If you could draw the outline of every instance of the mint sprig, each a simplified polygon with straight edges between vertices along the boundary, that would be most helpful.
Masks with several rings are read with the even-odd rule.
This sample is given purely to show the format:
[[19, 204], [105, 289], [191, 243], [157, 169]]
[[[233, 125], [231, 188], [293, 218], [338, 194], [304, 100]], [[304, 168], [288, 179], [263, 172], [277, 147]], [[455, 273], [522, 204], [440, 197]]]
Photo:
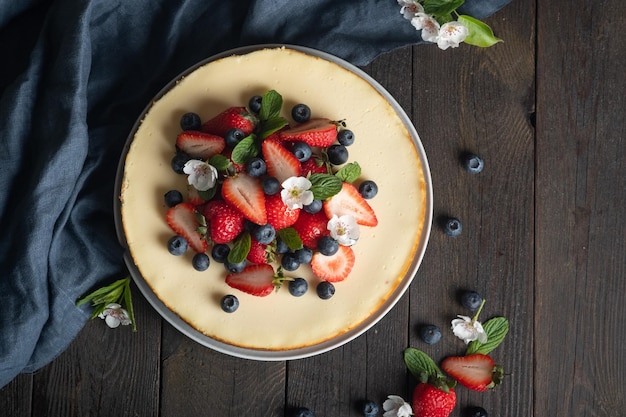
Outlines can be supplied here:
[[500, 345], [507, 334], [509, 329], [509, 323], [507, 319], [503, 317], [495, 317], [482, 324], [484, 330], [487, 335], [487, 342], [482, 343], [477, 340], [471, 342], [468, 346], [466, 351], [466, 355], [476, 353], [487, 354]]
[[321, 200], [325, 200], [335, 195], [341, 191], [342, 187], [342, 180], [336, 176], [329, 174], [316, 173], [309, 176], [308, 180], [312, 183], [310, 190], [313, 193], [314, 199]]
[[236, 239], [232, 248], [227, 257], [228, 262], [235, 264], [242, 262], [246, 259], [251, 248], [251, 237], [249, 232], [244, 232]]
[[356, 181], [360, 177], [361, 173], [361, 169], [360, 165], [356, 162], [345, 164], [345, 165], [336, 172], [335, 175], [337, 177], [342, 181], [348, 183], [352, 183]]
[[131, 322], [133, 331], [136, 332], [137, 330], [130, 286], [130, 277], [118, 280], [107, 286], [100, 288], [81, 298], [76, 302], [76, 306], [80, 306], [86, 303], [91, 302], [93, 306], [93, 310], [90, 317], [92, 319], [96, 318], [106, 309], [108, 305], [114, 303], [119, 304], [125, 307], [128, 313], [129, 318]]
[[408, 370], [419, 382], [428, 383], [445, 392], [449, 392], [450, 388], [454, 388], [456, 381], [447, 377], [430, 357], [424, 352], [415, 348], [410, 347], [404, 350], [404, 360]]
[[233, 149], [231, 156], [233, 162], [240, 165], [244, 165], [253, 158], [259, 154], [259, 149], [255, 139], [256, 139], [255, 135], [251, 134], [240, 141]]
[[259, 125], [257, 129], [258, 135], [261, 141], [287, 125], [287, 120], [280, 116], [281, 109], [283, 104], [283, 99], [281, 95], [274, 90], [269, 90], [262, 96], [261, 107], [259, 113]]
[[277, 231], [278, 237], [287, 245], [290, 250], [294, 251], [303, 248], [303, 243], [298, 233], [295, 229], [291, 227], [287, 227]]

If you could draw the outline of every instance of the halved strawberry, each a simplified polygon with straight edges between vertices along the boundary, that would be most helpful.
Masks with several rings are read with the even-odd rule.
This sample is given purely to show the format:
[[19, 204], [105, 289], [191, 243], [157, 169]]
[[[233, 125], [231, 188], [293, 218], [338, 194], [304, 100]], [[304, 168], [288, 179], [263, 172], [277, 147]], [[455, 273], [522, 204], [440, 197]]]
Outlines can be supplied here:
[[268, 264], [268, 257], [270, 253], [266, 245], [259, 243], [256, 239], [251, 239], [251, 246], [246, 259], [252, 263], [257, 264]]
[[262, 225], [267, 224], [267, 219], [265, 205], [265, 196], [260, 181], [242, 172], [233, 177], [227, 178], [223, 183], [221, 192], [223, 197], [226, 202], [241, 212], [245, 218], [257, 224]]
[[503, 370], [501, 366], [495, 364], [493, 360], [490, 356], [479, 353], [463, 356], [457, 356], [447, 357], [441, 364], [442, 369], [459, 383], [470, 389], [477, 391], [485, 391], [496, 386], [502, 382]]
[[192, 157], [204, 160], [207, 160], [213, 156], [222, 152], [225, 147], [225, 142], [224, 138], [216, 135], [198, 131], [183, 131], [178, 136], [176, 142], [177, 147]]
[[311, 263], [312, 270], [315, 275], [324, 280], [331, 282], [337, 282], [342, 281], [347, 278], [354, 265], [355, 259], [354, 253], [351, 247], [340, 245], [338, 250], [334, 255], [326, 256], [318, 252], [314, 253]]
[[292, 153], [275, 141], [266, 139], [262, 144], [262, 154], [267, 166], [267, 171], [269, 175], [277, 178], [280, 183], [291, 177], [300, 175], [300, 163], [293, 153]]
[[297, 221], [291, 226], [296, 230], [300, 237], [304, 246], [313, 249], [317, 249], [317, 242], [321, 236], [325, 236], [329, 234], [327, 227], [328, 219], [325, 214], [321, 211], [315, 214], [311, 214], [305, 211], [301, 211]]
[[323, 207], [328, 218], [332, 218], [333, 214], [339, 216], [346, 215], [353, 215], [357, 223], [364, 226], [376, 226], [378, 222], [375, 212], [369, 204], [361, 195], [358, 190], [354, 185], [344, 182], [340, 192], [324, 202]]
[[318, 147], [328, 147], [336, 141], [337, 135], [337, 122], [331, 120], [326, 118], [313, 118], [308, 121], [279, 132], [279, 136], [284, 140], [289, 141], [301, 141], [306, 143], [311, 146]]
[[236, 128], [241, 129], [246, 136], [253, 132], [258, 121], [256, 116], [248, 111], [245, 107], [230, 107], [211, 119], [205, 122], [202, 126], [202, 130], [205, 132], [220, 136], [224, 136], [229, 129]]
[[273, 226], [276, 231], [293, 225], [298, 220], [300, 213], [300, 208], [291, 209], [285, 205], [280, 194], [274, 194], [265, 198], [265, 204], [267, 216], [267, 223]]
[[183, 202], [169, 208], [166, 214], [166, 221], [170, 228], [177, 234], [185, 238], [190, 246], [195, 252], [202, 253], [206, 252], [208, 245], [206, 240], [204, 234], [199, 231], [201, 225], [198, 219], [198, 214], [193, 205], [187, 202]]
[[301, 164], [300, 176], [306, 177], [310, 174], [318, 173], [322, 173], [327, 174], [328, 172], [326, 165], [316, 156], [313, 156]]
[[209, 223], [209, 235], [212, 241], [219, 244], [224, 243], [228, 243], [234, 240], [244, 229], [244, 217], [240, 212], [221, 200], [208, 202], [203, 208], [203, 212]]
[[272, 293], [276, 287], [275, 274], [273, 267], [268, 264], [261, 264], [257, 265], [249, 265], [241, 272], [228, 274], [225, 281], [227, 285], [231, 287], [255, 296], [266, 296]]

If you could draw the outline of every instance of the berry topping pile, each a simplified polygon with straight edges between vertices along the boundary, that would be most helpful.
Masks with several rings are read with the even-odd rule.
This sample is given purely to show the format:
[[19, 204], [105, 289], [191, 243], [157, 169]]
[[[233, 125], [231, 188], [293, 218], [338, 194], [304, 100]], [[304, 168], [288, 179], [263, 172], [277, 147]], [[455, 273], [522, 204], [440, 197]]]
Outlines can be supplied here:
[[[349, 148], [357, 139], [345, 122], [314, 116], [314, 110], [301, 102], [285, 113], [291, 116], [291, 124], [282, 114], [283, 98], [272, 89], [262, 96], [251, 97], [247, 106], [229, 107], [208, 120], [202, 120], [196, 113], [185, 113], [180, 120], [181, 131], [175, 139], [175, 152], [170, 163], [175, 174], [187, 176], [188, 190], [170, 190], [163, 196], [167, 208], [166, 221], [174, 233], [168, 240], [168, 251], [175, 256], [180, 256], [190, 250], [195, 252], [191, 267], [201, 272], [222, 263], [226, 284], [232, 288], [255, 296], [264, 297], [278, 290], [283, 283], [288, 283], [289, 293], [298, 298], [314, 287], [320, 299], [330, 299], [336, 290], [333, 284], [347, 279], [356, 261], [352, 246], [358, 242], [361, 227], [375, 227], [379, 221], [367, 200], [374, 198], [378, 190], [375, 181], [361, 178], [361, 168], [357, 162], [349, 162]], [[297, 276], [285, 276], [285, 271], [297, 272], [299, 268], [309, 268], [318, 280], [311, 282]], [[222, 310], [233, 313], [240, 303], [235, 295], [229, 294], [222, 302]]]

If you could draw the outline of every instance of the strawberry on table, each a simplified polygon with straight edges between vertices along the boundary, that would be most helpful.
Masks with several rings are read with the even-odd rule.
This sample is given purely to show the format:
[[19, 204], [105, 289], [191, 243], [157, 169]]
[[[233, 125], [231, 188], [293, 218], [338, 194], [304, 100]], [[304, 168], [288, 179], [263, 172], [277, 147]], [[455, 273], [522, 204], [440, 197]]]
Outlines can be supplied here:
[[329, 282], [337, 282], [342, 281], [347, 278], [353, 267], [355, 262], [355, 257], [354, 252], [351, 247], [340, 245], [338, 250], [334, 255], [326, 256], [319, 252], [315, 253], [311, 261], [311, 267], [314, 274], [318, 277]]
[[456, 394], [453, 388], [449, 388], [447, 392], [435, 387], [429, 383], [419, 383], [414, 389], [412, 397], [412, 405], [414, 417], [448, 417], [454, 408], [456, 403]]
[[281, 281], [276, 275], [272, 266], [268, 264], [262, 264], [258, 265], [249, 265], [241, 272], [228, 274], [226, 278], [226, 284], [231, 287], [252, 295], [262, 297], [271, 294]]
[[300, 161], [288, 150], [279, 143], [270, 139], [265, 139], [262, 144], [262, 154], [267, 166], [267, 171], [270, 176], [277, 178], [280, 183], [291, 177], [299, 176], [301, 170]]
[[357, 223], [364, 226], [368, 226], [372, 227], [377, 225], [378, 221], [375, 212], [369, 204], [361, 195], [358, 190], [354, 185], [347, 183], [343, 183], [341, 191], [324, 202], [323, 207], [327, 217], [330, 218], [334, 215], [340, 217], [343, 215], [351, 215], [355, 217]]
[[441, 366], [444, 371], [462, 385], [472, 390], [479, 391], [485, 391], [494, 387], [502, 382], [503, 374], [503, 370], [501, 366], [495, 364], [493, 360], [490, 356], [479, 353], [476, 353], [464, 356], [451, 356], [443, 360]]
[[300, 208], [291, 209], [285, 205], [280, 194], [274, 194], [265, 198], [265, 204], [267, 216], [267, 223], [273, 226], [275, 230], [280, 230], [293, 225], [298, 220], [300, 213]]
[[194, 206], [186, 202], [182, 202], [168, 209], [166, 216], [167, 223], [174, 232], [186, 239], [189, 245], [195, 252], [202, 253], [206, 252], [208, 245], [204, 235], [199, 230], [202, 226], [199, 220]]
[[326, 118], [313, 118], [305, 122], [279, 132], [280, 139], [291, 142], [296, 141], [306, 142], [309, 146], [318, 147], [328, 147], [337, 141], [337, 122], [331, 120]]
[[207, 160], [213, 156], [222, 152], [225, 147], [225, 142], [224, 138], [216, 135], [198, 131], [182, 131], [177, 137], [176, 144], [177, 148], [181, 150], [193, 158]]
[[209, 235], [212, 241], [218, 244], [228, 243], [234, 240], [244, 229], [244, 217], [239, 211], [230, 206], [225, 202], [221, 200], [216, 200], [208, 203], [203, 207], [203, 212], [209, 224]]
[[237, 128], [242, 130], [246, 136], [253, 132], [258, 121], [256, 116], [251, 113], [244, 107], [230, 107], [211, 119], [205, 122], [202, 126], [202, 131], [223, 137], [231, 128]]
[[259, 225], [263, 225], [267, 223], [267, 218], [265, 206], [265, 196], [260, 181], [242, 172], [233, 177], [227, 178], [223, 183], [221, 192], [224, 199], [227, 203], [241, 212], [245, 218]]
[[301, 211], [297, 221], [292, 226], [296, 231], [300, 237], [303, 244], [305, 246], [312, 249], [316, 249], [318, 241], [321, 236], [325, 236], [329, 234], [327, 227], [328, 219], [323, 212], [312, 214], [305, 211]]

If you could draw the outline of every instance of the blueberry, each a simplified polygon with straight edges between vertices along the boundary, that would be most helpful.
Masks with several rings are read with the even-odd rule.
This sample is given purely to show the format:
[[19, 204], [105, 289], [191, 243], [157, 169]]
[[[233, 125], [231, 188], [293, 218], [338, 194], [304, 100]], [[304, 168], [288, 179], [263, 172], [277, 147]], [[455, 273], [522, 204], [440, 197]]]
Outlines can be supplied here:
[[292, 109], [291, 113], [293, 120], [299, 123], [305, 122], [309, 120], [311, 116], [311, 111], [309, 107], [305, 104], [296, 104]]
[[274, 228], [271, 224], [264, 224], [266, 225], [257, 226], [253, 232], [253, 236], [255, 240], [262, 244], [267, 245], [273, 241], [276, 236], [276, 232]]
[[310, 248], [304, 247], [300, 249], [299, 249], [294, 252], [294, 254], [301, 265], [302, 264], [307, 264], [311, 262], [313, 254], [313, 252]]
[[213, 258], [216, 262], [222, 263], [226, 262], [228, 256], [230, 252], [230, 247], [226, 244], [217, 244], [213, 246], [211, 254]]
[[301, 407], [294, 409], [292, 413], [291, 412], [291, 417], [314, 417], [314, 416], [313, 412], [309, 409], [305, 407]]
[[327, 281], [322, 281], [317, 285], [316, 290], [317, 294], [319, 298], [324, 299], [324, 300], [329, 299], [333, 296], [335, 292], [335, 288], [333, 284]]
[[334, 165], [341, 165], [348, 161], [349, 156], [347, 148], [343, 145], [331, 145], [327, 151], [328, 158], [330, 163]]
[[462, 225], [460, 221], [458, 219], [454, 218], [447, 218], [443, 224], [443, 229], [444, 233], [448, 235], [448, 236], [455, 237], [460, 235], [462, 231]]
[[192, 259], [192, 264], [194, 268], [198, 271], [203, 271], [207, 270], [210, 264], [210, 259], [208, 255], [204, 253], [196, 253]]
[[263, 192], [267, 195], [273, 195], [278, 193], [281, 189], [281, 183], [274, 177], [267, 177], [262, 180], [262, 186]]
[[435, 344], [439, 342], [442, 336], [441, 329], [435, 325], [430, 324], [426, 325], [420, 327], [419, 332], [419, 336], [423, 342], [430, 345]]
[[164, 199], [165, 203], [168, 207], [172, 207], [182, 202], [183, 198], [182, 193], [181, 193], [177, 190], [170, 190], [164, 194]]
[[171, 166], [174, 171], [179, 174], [184, 174], [184, 173], [183, 169], [185, 164], [191, 159], [191, 156], [186, 153], [182, 151], [178, 151], [174, 156], [171, 161]]
[[377, 403], [371, 400], [367, 400], [362, 403], [361, 408], [362, 415], [365, 417], [375, 417], [378, 415], [379, 411], [379, 407]]
[[361, 195], [364, 199], [369, 199], [373, 198], [377, 195], [378, 191], [378, 187], [376, 183], [374, 181], [368, 180], [364, 180], [359, 186], [358, 190]]
[[201, 130], [201, 120], [198, 114], [191, 112], [183, 114], [180, 120], [180, 126], [182, 130]]
[[285, 254], [289, 252], [289, 248], [287, 244], [279, 237], [277, 237], [276, 240], [276, 253], [281, 254]]
[[241, 140], [245, 138], [245, 134], [241, 129], [235, 128], [231, 128], [233, 129], [228, 130], [225, 135], [224, 137], [226, 145], [232, 148], [234, 148]]
[[188, 243], [184, 237], [176, 235], [169, 239], [167, 244], [168, 250], [172, 255], [180, 256], [184, 254], [188, 247]]
[[310, 159], [312, 155], [312, 151], [309, 145], [303, 142], [294, 142], [291, 151], [296, 157], [300, 162], [305, 162]]
[[232, 273], [239, 273], [243, 271], [246, 265], [246, 260], [244, 260], [238, 263], [232, 263], [227, 260], [224, 263], [226, 270]]
[[292, 281], [290, 281], [288, 287], [290, 294], [296, 297], [300, 297], [306, 293], [308, 289], [308, 285], [307, 281], [303, 278], [298, 277], [300, 278], [296, 278]]
[[262, 98], [261, 96], [255, 95], [250, 98], [248, 105], [249, 110], [254, 113], [259, 113], [261, 108]]
[[314, 200], [311, 204], [303, 206], [304, 211], [309, 212], [307, 213], [314, 214], [320, 212], [323, 206], [323, 202], [320, 200]]
[[472, 406], [467, 408], [464, 414], [464, 416], [469, 417], [488, 417], [488, 413], [487, 412], [484, 408], [477, 406]]
[[252, 177], [259, 177], [263, 175], [267, 172], [267, 167], [265, 162], [262, 158], [255, 157], [249, 161], [246, 167], [247, 173]]
[[465, 168], [469, 173], [476, 174], [480, 173], [484, 167], [484, 163], [481, 157], [477, 155], [473, 154], [467, 154], [463, 156], [463, 164]]
[[339, 131], [337, 135], [337, 139], [340, 144], [344, 146], [349, 146], [353, 144], [354, 142], [354, 134], [351, 130], [347, 129], [344, 129]]
[[338, 252], [339, 246], [338, 242], [330, 236], [322, 236], [318, 241], [317, 248], [319, 252], [323, 255], [327, 256], [331, 256]]
[[474, 311], [478, 309], [481, 305], [483, 300], [481, 295], [475, 291], [466, 291], [461, 294], [461, 303], [463, 307], [469, 310]]
[[235, 295], [229, 294], [224, 296], [221, 300], [221, 306], [222, 310], [228, 313], [230, 313], [234, 312], [238, 309], [239, 305], [239, 301], [237, 297]]
[[281, 261], [281, 265], [285, 270], [290, 271], [294, 271], [299, 268], [300, 264], [295, 254], [290, 252], [283, 255]]

